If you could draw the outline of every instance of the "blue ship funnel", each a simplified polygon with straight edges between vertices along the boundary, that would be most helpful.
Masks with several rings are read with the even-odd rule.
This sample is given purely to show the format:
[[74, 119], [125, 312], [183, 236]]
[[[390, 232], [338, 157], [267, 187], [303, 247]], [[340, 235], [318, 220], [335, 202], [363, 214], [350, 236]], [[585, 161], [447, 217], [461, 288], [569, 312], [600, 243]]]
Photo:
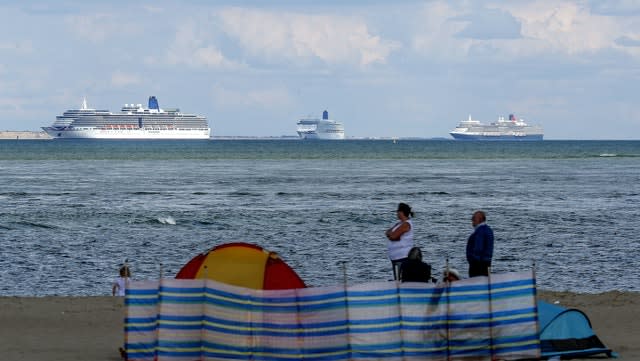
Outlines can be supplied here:
[[159, 107], [158, 102], [155, 96], [150, 96], [148, 102], [148, 109], [154, 109], [159, 110]]
[[328, 112], [326, 109], [324, 112], [323, 110], [323, 115], [322, 119], [324, 120], [328, 120], [329, 119], [328, 116]]

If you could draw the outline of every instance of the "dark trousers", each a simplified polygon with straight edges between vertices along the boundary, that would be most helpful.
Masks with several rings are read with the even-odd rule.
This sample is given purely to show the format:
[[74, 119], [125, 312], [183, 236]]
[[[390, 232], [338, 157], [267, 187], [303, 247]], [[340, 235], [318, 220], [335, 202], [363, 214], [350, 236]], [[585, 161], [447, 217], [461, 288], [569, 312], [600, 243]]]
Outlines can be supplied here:
[[469, 277], [484, 276], [488, 276], [489, 274], [489, 268], [491, 264], [487, 262], [470, 262], [469, 265]]
[[395, 280], [399, 280], [399, 269], [403, 262], [407, 260], [407, 258], [401, 258], [403, 259], [391, 260], [394, 279]]

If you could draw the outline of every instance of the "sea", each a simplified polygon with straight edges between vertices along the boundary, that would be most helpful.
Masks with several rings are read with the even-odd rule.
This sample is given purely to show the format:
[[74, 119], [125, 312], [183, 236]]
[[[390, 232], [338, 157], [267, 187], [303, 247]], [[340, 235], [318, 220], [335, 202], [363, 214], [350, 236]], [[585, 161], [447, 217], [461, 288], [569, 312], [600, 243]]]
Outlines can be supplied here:
[[444, 140], [351, 140], [340, 141], [260, 140], [213, 140], [192, 141], [0, 140], [0, 296], [109, 295], [120, 266], [127, 261], [134, 279], [172, 278], [191, 258], [221, 244], [244, 241], [278, 253], [310, 287], [392, 280], [384, 233], [396, 220], [396, 205], [402, 201], [414, 208], [414, 238], [437, 276], [448, 265], [466, 275], [465, 245], [471, 230], [471, 213], [483, 209], [496, 237], [492, 273], [533, 269], [539, 289], [588, 293], [640, 290], [640, 141], [467, 142]]

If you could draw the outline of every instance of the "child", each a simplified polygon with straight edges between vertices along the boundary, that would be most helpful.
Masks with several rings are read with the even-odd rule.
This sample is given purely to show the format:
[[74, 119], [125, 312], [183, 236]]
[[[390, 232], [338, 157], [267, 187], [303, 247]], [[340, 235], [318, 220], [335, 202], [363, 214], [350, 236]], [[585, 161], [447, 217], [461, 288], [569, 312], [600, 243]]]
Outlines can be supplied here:
[[112, 293], [113, 296], [125, 296], [126, 285], [129, 280], [130, 276], [130, 271], [127, 265], [123, 265], [119, 271], [119, 277], [113, 282]]
[[400, 266], [400, 280], [403, 282], [431, 282], [431, 266], [428, 264], [422, 261], [422, 253], [419, 247], [414, 247], [409, 250], [407, 261], [406, 259]]
[[461, 275], [460, 274], [457, 270], [453, 268], [449, 268], [448, 271], [446, 268], [443, 274], [443, 282], [453, 282], [457, 281], [461, 279]]

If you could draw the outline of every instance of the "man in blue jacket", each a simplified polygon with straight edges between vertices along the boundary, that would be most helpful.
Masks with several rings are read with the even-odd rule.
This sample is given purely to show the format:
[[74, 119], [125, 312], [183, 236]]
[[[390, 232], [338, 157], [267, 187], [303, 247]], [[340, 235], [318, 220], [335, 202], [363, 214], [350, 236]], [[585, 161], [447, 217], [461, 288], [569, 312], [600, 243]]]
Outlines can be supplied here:
[[469, 264], [469, 277], [484, 276], [488, 276], [493, 253], [494, 240], [493, 231], [486, 223], [486, 214], [482, 211], [477, 211], [473, 213], [472, 220], [472, 224], [474, 228], [474, 232], [469, 236], [466, 251], [466, 257]]

